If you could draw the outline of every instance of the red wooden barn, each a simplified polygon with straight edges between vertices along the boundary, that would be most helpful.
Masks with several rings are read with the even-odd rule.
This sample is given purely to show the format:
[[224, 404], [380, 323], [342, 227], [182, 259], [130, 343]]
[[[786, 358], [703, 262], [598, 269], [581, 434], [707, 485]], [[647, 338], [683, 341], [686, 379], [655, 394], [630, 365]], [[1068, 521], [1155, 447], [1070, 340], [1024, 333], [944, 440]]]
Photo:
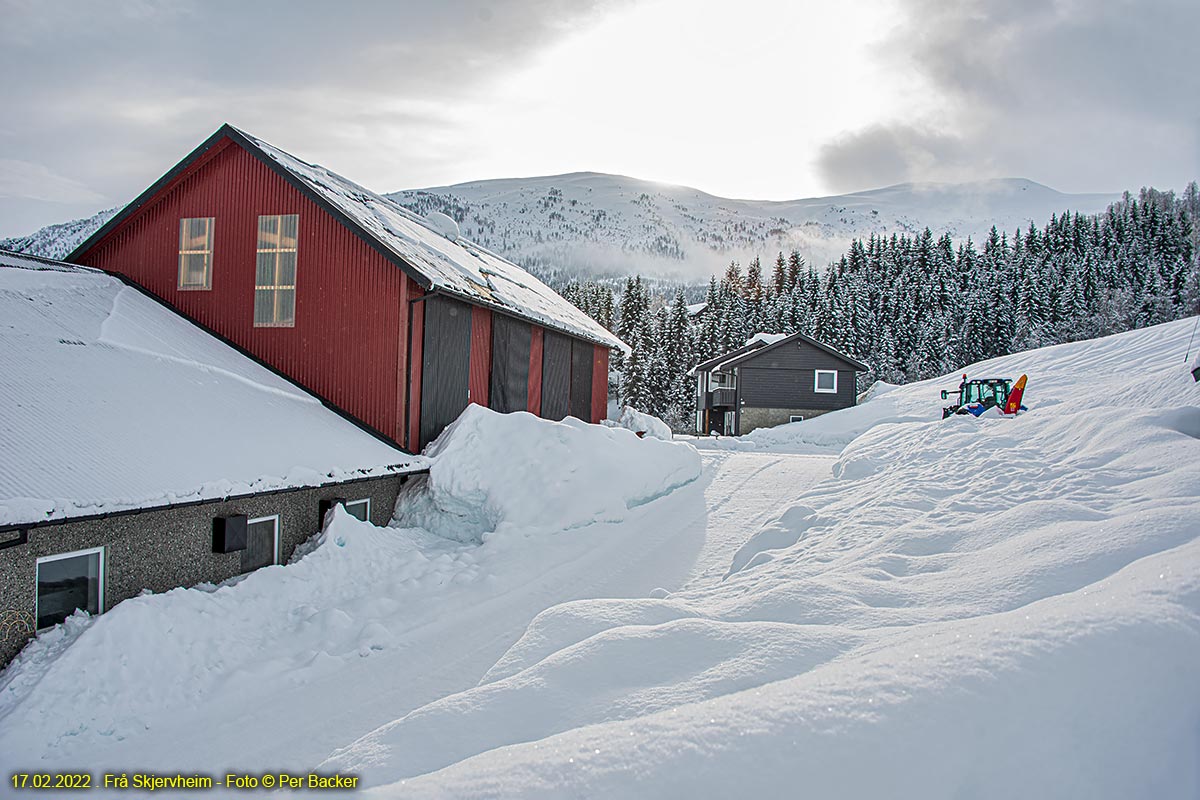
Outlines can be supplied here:
[[67, 260], [120, 274], [183, 314], [294, 381], [356, 421], [409, 451], [419, 451], [472, 401], [503, 412], [527, 410], [552, 420], [572, 416], [596, 423], [606, 412], [609, 349], [622, 346], [618, 339], [522, 268], [460, 237], [448, 218], [439, 225], [322, 167], [303, 161], [226, 124], [74, 251]]

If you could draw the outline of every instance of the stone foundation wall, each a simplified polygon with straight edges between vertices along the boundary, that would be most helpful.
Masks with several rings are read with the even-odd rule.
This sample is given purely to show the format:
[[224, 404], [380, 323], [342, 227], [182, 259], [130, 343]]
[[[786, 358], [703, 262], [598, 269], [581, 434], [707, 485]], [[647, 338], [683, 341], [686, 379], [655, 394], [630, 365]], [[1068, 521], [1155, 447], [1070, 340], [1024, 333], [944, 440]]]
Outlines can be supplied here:
[[828, 410], [800, 409], [742, 407], [740, 411], [740, 424], [739, 435], [744, 435], [757, 428], [770, 427], [788, 423], [791, 416], [802, 416], [806, 420], [828, 413]]

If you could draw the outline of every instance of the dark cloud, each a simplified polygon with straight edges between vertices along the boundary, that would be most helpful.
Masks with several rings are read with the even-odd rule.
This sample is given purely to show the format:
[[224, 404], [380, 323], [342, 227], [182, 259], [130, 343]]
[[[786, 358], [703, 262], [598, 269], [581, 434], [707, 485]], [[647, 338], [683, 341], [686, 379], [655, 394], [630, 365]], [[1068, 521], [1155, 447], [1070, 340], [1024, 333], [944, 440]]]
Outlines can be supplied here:
[[[456, 102], [480, 92], [616, 0], [460, 0], [330, 3], [325, 0], [247, 2], [224, 0], [126, 0], [102, 4], [91, 0], [0, 0], [0, 104], [9, 116], [0, 129], [0, 235], [19, 234], [48, 223], [127, 201], [223, 122], [228, 120], [311, 159], [372, 145], [369, 155], [394, 182], [398, 163], [419, 163], [431, 171], [453, 156], [454, 125], [443, 113]], [[37, 173], [57, 175], [54, 201], [19, 194]], [[374, 187], [366, 155], [361, 163], [339, 158], [334, 166]], [[430, 175], [414, 174], [413, 185]]]
[[969, 165], [972, 161], [963, 141], [956, 136], [925, 128], [903, 124], [877, 124], [841, 136], [823, 145], [818, 155], [819, 175], [831, 189], [839, 193], [875, 188], [910, 181], [955, 177], [954, 172]]
[[1200, 4], [1192, 0], [1017, 0], [1010, 2], [902, 0], [907, 20], [886, 44], [885, 56], [897, 69], [911, 70], [931, 82], [935, 112], [850, 132], [827, 144], [818, 155], [818, 169], [833, 188], [878, 185], [899, 180], [1021, 175], [1073, 191], [1117, 190], [1151, 183], [1178, 187], [1200, 172], [1200, 70], [1196, 69], [1195, 32], [1200, 29]]

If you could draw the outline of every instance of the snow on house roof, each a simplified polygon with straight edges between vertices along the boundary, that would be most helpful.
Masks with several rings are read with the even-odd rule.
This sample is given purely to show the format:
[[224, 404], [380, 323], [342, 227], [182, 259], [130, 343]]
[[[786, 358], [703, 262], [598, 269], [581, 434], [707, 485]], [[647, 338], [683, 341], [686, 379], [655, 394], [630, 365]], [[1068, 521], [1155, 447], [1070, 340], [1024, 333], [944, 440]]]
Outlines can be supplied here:
[[779, 333], [773, 334], [760, 332], [751, 337], [746, 341], [746, 345], [758, 343], [765, 345], [774, 344], [787, 338], [788, 334]]
[[96, 270], [0, 251], [0, 409], [0, 525], [15, 525], [150, 507], [424, 469], [426, 460], [391, 447], [323, 406], [316, 398], [117, 279]]
[[228, 126], [235, 133], [337, 209], [377, 242], [427, 279], [434, 288], [478, 304], [488, 305], [560, 331], [618, 349], [628, 349], [619, 339], [523, 268], [464, 238], [449, 239], [434, 227], [434, 223], [383, 197], [321, 166], [305, 162], [247, 133]]
[[689, 371], [690, 375], [711, 371], [722, 371], [732, 368], [750, 357], [759, 355], [763, 350], [778, 346], [788, 341], [803, 341], [852, 366], [859, 371], [866, 371], [870, 368], [858, 360], [800, 332], [789, 334], [777, 334], [759, 333], [749, 338], [743, 346], [724, 354], [719, 355], [697, 365]]

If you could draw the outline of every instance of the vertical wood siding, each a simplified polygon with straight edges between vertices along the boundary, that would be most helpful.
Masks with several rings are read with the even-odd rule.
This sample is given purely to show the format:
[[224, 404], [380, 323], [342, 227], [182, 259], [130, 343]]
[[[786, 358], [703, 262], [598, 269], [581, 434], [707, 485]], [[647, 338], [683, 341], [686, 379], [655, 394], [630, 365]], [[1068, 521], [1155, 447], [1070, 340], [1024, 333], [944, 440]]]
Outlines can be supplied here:
[[420, 424], [424, 331], [425, 301], [411, 303], [411, 323], [409, 337], [411, 345], [409, 382], [408, 433], [406, 442], [410, 451], [415, 453], [420, 451]]
[[[763, 349], [761, 353], [749, 357], [738, 366], [739, 409], [743, 402], [747, 407], [831, 410], [853, 406], [856, 401], [856, 383], [853, 365], [803, 340], [799, 340]], [[837, 393], [815, 392], [815, 370], [834, 370], [838, 372]]]
[[492, 368], [492, 339], [493, 315], [490, 309], [477, 306], [472, 306], [470, 357], [470, 370], [468, 395], [469, 401], [487, 407], [489, 403], [490, 380]]
[[530, 364], [528, 382], [528, 411], [536, 415], [541, 415], [543, 347], [544, 328], [534, 325], [531, 331]]
[[529, 323], [500, 314], [493, 314], [492, 343], [491, 382], [489, 396], [489, 407], [502, 413], [528, 410], [530, 354], [532, 333]]
[[[125, 276], [190, 318], [227, 339], [377, 431], [403, 445], [396, 436], [403, 424], [402, 368], [406, 343], [396, 332], [408, 330], [403, 273], [241, 147], [231, 142], [220, 144], [77, 260], [82, 263]], [[278, 214], [299, 214], [295, 327], [253, 327], [253, 316], [258, 216]], [[180, 218], [214, 217], [211, 290], [182, 290], [177, 289]]]
[[543, 356], [542, 363], [541, 416], [553, 420], [561, 420], [570, 414], [571, 342], [571, 338], [558, 332], [546, 330], [543, 336]]
[[571, 358], [571, 365], [569, 395], [569, 414], [582, 421], [589, 422], [591, 416], [594, 345], [584, 340], [572, 338], [570, 342]]
[[408, 440], [406, 424], [407, 420], [409, 351], [410, 345], [408, 326], [408, 313], [411, 299], [423, 292], [406, 274], [401, 282], [401, 295], [398, 301], [403, 312], [397, 315], [398, 323], [396, 334], [397, 342], [396, 397], [396, 409], [393, 439], [404, 447]]
[[608, 389], [608, 374], [609, 348], [597, 344], [594, 349], [592, 384], [591, 417], [590, 422], [598, 423], [607, 417]]
[[473, 306], [441, 295], [434, 295], [424, 302], [424, 350], [423, 357], [420, 420], [420, 445], [422, 449], [462, 413], [469, 403], [470, 370]]

